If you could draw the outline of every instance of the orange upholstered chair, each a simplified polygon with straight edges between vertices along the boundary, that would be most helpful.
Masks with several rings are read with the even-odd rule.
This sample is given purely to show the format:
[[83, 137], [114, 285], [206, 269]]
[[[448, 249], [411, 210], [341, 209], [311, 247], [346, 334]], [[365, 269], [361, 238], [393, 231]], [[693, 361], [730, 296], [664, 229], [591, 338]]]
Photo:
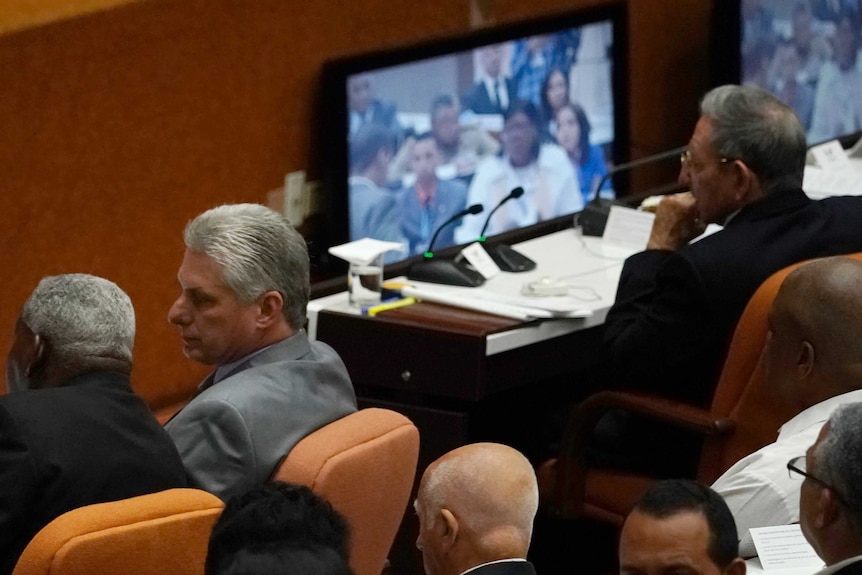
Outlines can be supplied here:
[[[602, 415], [609, 409], [623, 409], [675, 424], [701, 434], [704, 440], [696, 478], [709, 485], [736, 461], [775, 440], [779, 427], [798, 413], [798, 408], [781, 399], [774, 391], [765, 387], [760, 357], [768, 329], [767, 313], [784, 278], [800, 264], [795, 264], [773, 274], [753, 294], [736, 327], [710, 409], [703, 410], [678, 402], [641, 393], [606, 391], [590, 396], [573, 413], [563, 439], [559, 457], [544, 463], [538, 469], [540, 489], [544, 503], [563, 517], [584, 517], [620, 525], [634, 504], [657, 479], [623, 469], [590, 468], [586, 456], [586, 450], [591, 432]], [[862, 253], [849, 256], [862, 260]], [[663, 446], [655, 445], [656, 452]]]
[[223, 509], [222, 501], [213, 495], [196, 489], [172, 489], [164, 491], [112, 502], [90, 505], [67, 512], [44, 527], [30, 542], [19, 559], [12, 575], [91, 575], [101, 573], [122, 573], [126, 575], [203, 575], [210, 530]]
[[356, 575], [380, 575], [407, 507], [416, 471], [419, 446], [419, 432], [411, 421], [399, 413], [386, 409], [367, 407], [323, 427], [306, 437], [293, 448], [274, 474], [273, 479], [309, 486], [317, 494], [325, 498], [346, 518], [351, 530], [351, 567]]

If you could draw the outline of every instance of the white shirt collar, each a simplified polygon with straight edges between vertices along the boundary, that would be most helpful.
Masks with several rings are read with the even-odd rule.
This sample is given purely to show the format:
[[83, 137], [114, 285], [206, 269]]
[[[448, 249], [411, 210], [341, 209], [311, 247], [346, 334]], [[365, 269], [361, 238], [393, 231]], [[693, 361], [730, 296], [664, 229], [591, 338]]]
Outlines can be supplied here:
[[815, 425], [821, 425], [827, 421], [833, 411], [842, 404], [862, 401], [862, 390], [855, 390], [825, 400], [802, 411], [780, 427], [778, 440], [783, 436], [794, 436], [802, 431]]
[[481, 564], [473, 567], [464, 571], [461, 575], [466, 575], [482, 567], [495, 564], [507, 562], [526, 562], [526, 559], [522, 558], [512, 558], [506, 559], [497, 560]]

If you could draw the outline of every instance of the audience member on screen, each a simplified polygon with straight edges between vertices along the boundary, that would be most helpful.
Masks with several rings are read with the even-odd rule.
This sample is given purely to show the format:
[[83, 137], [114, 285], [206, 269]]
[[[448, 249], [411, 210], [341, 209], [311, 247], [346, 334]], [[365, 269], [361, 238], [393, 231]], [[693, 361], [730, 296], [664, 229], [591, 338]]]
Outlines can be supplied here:
[[403, 131], [398, 119], [396, 106], [393, 102], [375, 97], [371, 74], [358, 74], [349, 78], [347, 83], [349, 116], [349, 135], [353, 136], [361, 127], [370, 124], [377, 124], [388, 130], [396, 142], [400, 141]]
[[558, 68], [554, 68], [548, 74], [542, 86], [542, 92], [541, 109], [543, 121], [543, 135], [545, 139], [554, 140], [556, 136], [557, 123], [556, 122], [556, 113], [565, 105], [571, 102], [569, 90], [569, 80], [568, 73]]
[[493, 443], [475, 443], [458, 448], [444, 455], [429, 465], [422, 477], [414, 505], [419, 522], [419, 535], [415, 544], [422, 551], [425, 575], [459, 575], [468, 571], [473, 575], [535, 575], [535, 568], [526, 559], [538, 505], [538, 487], [532, 465], [521, 453], [505, 445]]
[[134, 308], [128, 296], [114, 282], [87, 274], [68, 274], [43, 278], [23, 306], [15, 327], [14, 340], [7, 361], [7, 385], [10, 393], [0, 397], [0, 574], [9, 575], [30, 539], [54, 518], [77, 507], [186, 486], [185, 470], [175, 447], [144, 401], [133, 392], [130, 383], [135, 326]]
[[308, 487], [273, 481], [253, 489], [228, 501], [211, 534], [205, 566], [205, 575], [270, 575], [288, 573], [295, 575], [351, 575], [349, 564], [349, 530], [346, 521], [328, 502], [311, 491]]
[[839, 408], [828, 420], [814, 444], [801, 456], [790, 461], [786, 467], [801, 480], [799, 507], [801, 531], [827, 567], [815, 575], [854, 575], [862, 572], [862, 464], [862, 403], [853, 403]]
[[[701, 114], [682, 160], [680, 182], [692, 191], [664, 197], [659, 205], [646, 250], [628, 258], [623, 266], [615, 302], [605, 319], [602, 361], [609, 379], [625, 387], [650, 390], [699, 405], [709, 404], [730, 337], [741, 313], [756, 288], [773, 273], [789, 265], [810, 258], [862, 251], [862, 239], [858, 222], [862, 220], [862, 197], [834, 197], [819, 201], [810, 200], [801, 189], [807, 147], [804, 130], [792, 110], [767, 91], [751, 87], [728, 85], [713, 89], [701, 100]], [[690, 243], [710, 223], [723, 225], [723, 229], [696, 242]]]
[[775, 442], [742, 459], [725, 472], [713, 485], [713, 489], [723, 496], [736, 520], [739, 538], [743, 539], [751, 528], [796, 523], [799, 519], [799, 482], [787, 476], [785, 463], [813, 443], [823, 425], [835, 409], [848, 403], [862, 401], [862, 262], [844, 257], [832, 257], [807, 263], [794, 270], [783, 282], [769, 313], [769, 333], [763, 355], [765, 387], [782, 396], [783, 401], [798, 407], [801, 412], [782, 426]]
[[355, 394], [346, 369], [336, 352], [324, 343], [310, 340], [304, 329], [309, 291], [309, 259], [304, 239], [282, 215], [260, 204], [219, 205], [195, 217], [184, 231], [186, 250], [177, 275], [181, 293], [167, 314], [181, 336], [186, 357], [216, 369], [200, 385], [190, 401], [165, 426], [178, 448], [192, 485], [226, 499], [267, 481], [283, 458], [299, 440], [320, 427], [356, 410]]
[[[569, 102], [556, 111], [556, 121], [557, 129], [556, 140], [566, 152], [577, 176], [584, 204], [596, 196], [598, 184], [608, 171], [604, 153], [601, 146], [590, 143], [591, 126], [584, 110], [579, 104]], [[608, 179], [602, 186], [602, 190], [611, 190], [611, 184]]]
[[[483, 158], [498, 153], [500, 146], [497, 140], [474, 121], [461, 122], [460, 106], [456, 99], [447, 94], [440, 94], [433, 98], [430, 109], [430, 118], [431, 132], [441, 156], [441, 168], [438, 175], [443, 179], [459, 178], [467, 184], [472, 177], [478, 162]], [[398, 186], [412, 184], [412, 177], [416, 175], [410, 171], [410, 163], [416, 138], [408, 138], [399, 150], [389, 168], [389, 182], [397, 182]]]
[[517, 98], [530, 101], [536, 107], [541, 106], [542, 94], [542, 86], [551, 69], [570, 70], [574, 60], [574, 56], [579, 38], [578, 29], [573, 31], [547, 35], [536, 35], [514, 42], [511, 64], [512, 77], [516, 86], [516, 94]]
[[790, 42], [796, 50], [800, 65], [796, 78], [799, 83], [806, 84], [814, 89], [818, 80], [821, 66], [831, 57], [831, 49], [821, 33], [815, 31], [813, 27], [813, 18], [811, 8], [806, 0], [801, 0], [794, 5], [791, 20], [791, 34]]
[[806, 131], [810, 128], [814, 101], [814, 88], [808, 83], [799, 81], [802, 72], [800, 59], [796, 47], [791, 43], [786, 43], [781, 45], [776, 49], [773, 60], [771, 77], [768, 88], [772, 92], [793, 109]]
[[[493, 235], [580, 210], [584, 204], [573, 168], [564, 150], [557, 144], [542, 144], [540, 140], [541, 121], [536, 107], [531, 102], [516, 100], [510, 107], [506, 115], [502, 135], [502, 155], [487, 158], [480, 163], [469, 189], [467, 205], [480, 204], [489, 212], [516, 187], [522, 187], [525, 193], [516, 200], [510, 200], [493, 214], [485, 235]], [[465, 220], [456, 231], [456, 241], [463, 244], [472, 241], [479, 237], [485, 218], [471, 218]]]
[[515, 85], [512, 79], [504, 75], [503, 64], [505, 53], [505, 46], [501, 43], [478, 48], [475, 52], [480, 69], [479, 78], [470, 91], [462, 96], [461, 103], [464, 110], [470, 110], [477, 114], [494, 114], [503, 115], [511, 102], [515, 99]]
[[[434, 138], [429, 132], [419, 136], [412, 147], [410, 167], [416, 178], [415, 183], [402, 191], [400, 197], [401, 231], [409, 243], [409, 255], [418, 255], [429, 249], [429, 243], [436, 230], [454, 214], [464, 209], [466, 205], [467, 188], [460, 180], [439, 180], [435, 172], [441, 163], [441, 156]], [[453, 245], [455, 225], [449, 225], [441, 230], [435, 242], [435, 248], [441, 248]]]
[[810, 131], [808, 137], [809, 142], [816, 143], [862, 130], [862, 70], [857, 65], [860, 32], [851, 12], [845, 11], [836, 23], [833, 60], [824, 64], [821, 69], [815, 97]]
[[624, 522], [619, 541], [619, 562], [621, 575], [662, 575], [670, 573], [686, 573], [690, 575], [745, 575], [746, 564], [738, 555], [738, 546], [733, 517], [721, 497], [709, 488], [688, 480], [665, 480], [657, 483], [639, 500]]
[[349, 141], [350, 175], [348, 180], [350, 240], [370, 238], [387, 241], [402, 241], [399, 222], [400, 217], [397, 194], [386, 187], [386, 183], [394, 150], [394, 142], [388, 130], [378, 125], [363, 126]]

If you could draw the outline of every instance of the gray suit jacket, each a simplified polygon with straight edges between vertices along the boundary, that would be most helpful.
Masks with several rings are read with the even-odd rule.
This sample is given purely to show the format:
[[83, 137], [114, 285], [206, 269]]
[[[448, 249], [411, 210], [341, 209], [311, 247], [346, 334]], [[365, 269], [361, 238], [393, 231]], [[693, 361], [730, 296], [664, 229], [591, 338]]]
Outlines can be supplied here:
[[192, 485], [210, 492], [226, 500], [268, 480], [280, 462], [298, 441], [313, 431], [356, 410], [356, 397], [345, 366], [335, 351], [323, 342], [310, 342], [306, 333], [301, 330], [291, 337], [275, 344], [240, 364], [230, 375], [200, 393], [164, 426], [176, 444]]

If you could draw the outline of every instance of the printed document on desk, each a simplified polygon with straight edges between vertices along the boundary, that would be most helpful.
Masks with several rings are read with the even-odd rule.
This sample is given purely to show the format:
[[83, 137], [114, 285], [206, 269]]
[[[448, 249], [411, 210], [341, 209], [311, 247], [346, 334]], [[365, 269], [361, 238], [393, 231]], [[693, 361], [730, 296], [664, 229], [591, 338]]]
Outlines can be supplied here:
[[[612, 304], [624, 259], [639, 250], [632, 247], [602, 244], [600, 238], [583, 237], [574, 229], [567, 229], [518, 244], [517, 250], [538, 263], [536, 269], [522, 273], [503, 272], [488, 280], [483, 286], [472, 288], [449, 286], [420, 282], [410, 282], [413, 287], [402, 290], [403, 294], [441, 303], [526, 320], [546, 318], [588, 318], [599, 312], [603, 315]], [[566, 285], [566, 295], [540, 297], [523, 294], [524, 287], [544, 280]]]

